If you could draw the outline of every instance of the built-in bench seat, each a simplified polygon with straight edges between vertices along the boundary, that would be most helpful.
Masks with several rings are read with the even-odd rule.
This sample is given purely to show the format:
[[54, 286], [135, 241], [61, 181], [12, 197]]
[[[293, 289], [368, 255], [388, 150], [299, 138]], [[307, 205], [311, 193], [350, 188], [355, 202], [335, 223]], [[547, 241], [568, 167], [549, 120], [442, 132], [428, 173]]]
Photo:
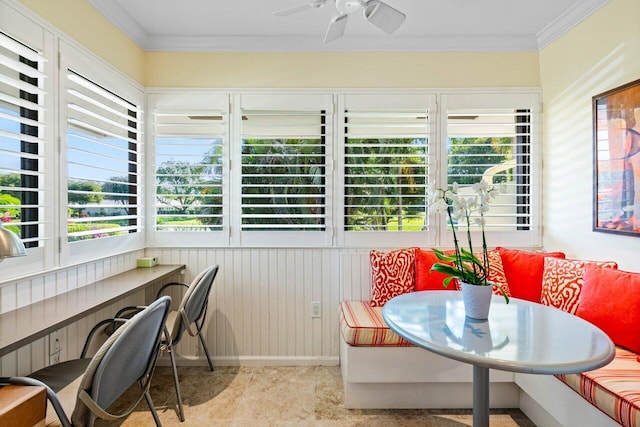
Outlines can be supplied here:
[[395, 333], [387, 326], [382, 317], [382, 307], [372, 307], [368, 301], [342, 301], [340, 307], [340, 328], [343, 340], [349, 345], [356, 346], [390, 346], [394, 347], [413, 346], [413, 344], [407, 341]]
[[[472, 369], [470, 365], [447, 359], [414, 346], [391, 331], [382, 318], [382, 307], [364, 298], [360, 300], [345, 299], [339, 306], [341, 341], [340, 354], [346, 407], [353, 408], [451, 408], [471, 407]], [[497, 408], [518, 407], [538, 425], [549, 427], [575, 427], [640, 426], [640, 360], [638, 354], [618, 345], [615, 358], [608, 366], [586, 373], [554, 376], [513, 373], [490, 370], [490, 406]], [[565, 301], [558, 300], [546, 304], [575, 314], [576, 308]], [[622, 272], [604, 276], [617, 280], [638, 279], [631, 273]], [[539, 269], [538, 277], [542, 277], [542, 268], [545, 264], [541, 258], [535, 268], [528, 265], [529, 270]], [[627, 340], [612, 328], [614, 342]], [[638, 292], [632, 287], [624, 291], [633, 300]], [[529, 299], [541, 303], [539, 290]], [[581, 270], [582, 264], [574, 259], [562, 263], [573, 263]], [[604, 263], [606, 268], [616, 268], [615, 263]], [[546, 290], [542, 297], [554, 296]], [[629, 315], [628, 306], [622, 310]]]
[[558, 375], [557, 377], [592, 404], [622, 425], [627, 426], [640, 426], [640, 363], [638, 359], [638, 355], [628, 350], [618, 347], [616, 351], [616, 357], [611, 363], [604, 367], [596, 370], [580, 374]]
[[597, 427], [618, 426], [640, 426], [640, 365], [637, 354], [617, 346], [616, 356], [610, 364], [600, 369], [579, 374], [548, 376], [521, 374], [515, 376], [516, 383], [521, 389], [521, 409], [539, 425], [550, 426], [576, 427], [591, 426]]
[[[472, 404], [472, 366], [429, 352], [410, 343], [391, 331], [382, 318], [382, 307], [371, 307], [368, 301], [342, 301], [340, 305], [340, 316], [341, 344], [340, 353], [345, 402], [346, 408], [422, 408], [441, 409], [470, 408]], [[490, 370], [490, 402], [493, 407], [508, 408], [518, 408], [518, 388], [515, 384], [513, 372]]]
[[[421, 382], [465, 383], [468, 379], [463, 364], [443, 358], [416, 347], [390, 330], [382, 318], [382, 307], [371, 307], [368, 301], [343, 301], [340, 305], [340, 328], [344, 352], [356, 358], [366, 358], [370, 363], [355, 368], [351, 363], [342, 363], [343, 380], [356, 379], [361, 381], [345, 381], [345, 400], [348, 407], [377, 407], [368, 403], [363, 394], [368, 388], [371, 393], [377, 390], [385, 395], [378, 404], [388, 408], [395, 397], [389, 393], [389, 384], [405, 377], [409, 389], [422, 387]], [[614, 420], [622, 426], [640, 426], [640, 362], [636, 353], [617, 347], [615, 360], [601, 369], [581, 374], [558, 375], [555, 376], [611, 419], [589, 425], [615, 425]], [[462, 407], [456, 402], [442, 402], [442, 398], [437, 399], [438, 405], [424, 401], [428, 396], [421, 394], [417, 403], [413, 397], [407, 398], [414, 404], [399, 403], [400, 407]], [[506, 404], [500, 407], [518, 407], [518, 400]], [[544, 376], [516, 374], [535, 380]], [[506, 372], [500, 377], [509, 379], [514, 380]], [[416, 362], [427, 364], [421, 370]], [[501, 371], [492, 371], [492, 381], [496, 373]], [[557, 382], [551, 375], [546, 377]], [[560, 398], [556, 393], [554, 399]], [[377, 364], [377, 368], [370, 367]]]

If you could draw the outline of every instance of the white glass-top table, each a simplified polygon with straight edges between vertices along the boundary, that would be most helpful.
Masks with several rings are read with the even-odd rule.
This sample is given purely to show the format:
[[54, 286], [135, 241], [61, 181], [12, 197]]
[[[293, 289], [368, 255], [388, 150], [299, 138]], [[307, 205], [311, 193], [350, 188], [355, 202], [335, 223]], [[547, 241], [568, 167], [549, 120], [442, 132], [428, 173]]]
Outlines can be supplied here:
[[466, 317], [462, 300], [462, 293], [457, 291], [424, 291], [404, 294], [387, 301], [382, 311], [384, 320], [394, 332], [416, 345], [443, 356], [473, 365], [473, 427], [484, 427], [489, 425], [489, 368], [524, 373], [547, 374], [562, 374], [583, 372], [599, 368], [609, 363], [615, 355], [615, 347], [609, 337], [597, 327], [578, 317], [554, 308], [514, 298], [507, 304], [502, 296], [493, 296], [488, 320], [480, 321]]

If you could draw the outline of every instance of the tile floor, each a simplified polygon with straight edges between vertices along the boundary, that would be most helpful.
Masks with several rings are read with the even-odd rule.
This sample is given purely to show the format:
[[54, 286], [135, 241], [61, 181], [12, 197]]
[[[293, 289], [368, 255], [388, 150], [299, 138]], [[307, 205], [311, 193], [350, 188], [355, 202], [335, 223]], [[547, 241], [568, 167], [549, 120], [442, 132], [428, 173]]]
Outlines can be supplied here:
[[[179, 423], [176, 412], [176, 399], [169, 367], [158, 367], [153, 382], [151, 394], [164, 426], [228, 426], [232, 427], [267, 426], [316, 426], [325, 427], [368, 426], [429, 426], [459, 427], [472, 425], [471, 410], [350, 410], [344, 408], [341, 379], [339, 367], [314, 367], [217, 367], [213, 373], [205, 367], [183, 367], [179, 369], [186, 419], [185, 423]], [[492, 410], [490, 421], [491, 427], [534, 426], [518, 409]], [[139, 407], [122, 422], [109, 424], [128, 427], [153, 425], [153, 421], [145, 403], [141, 403]]]

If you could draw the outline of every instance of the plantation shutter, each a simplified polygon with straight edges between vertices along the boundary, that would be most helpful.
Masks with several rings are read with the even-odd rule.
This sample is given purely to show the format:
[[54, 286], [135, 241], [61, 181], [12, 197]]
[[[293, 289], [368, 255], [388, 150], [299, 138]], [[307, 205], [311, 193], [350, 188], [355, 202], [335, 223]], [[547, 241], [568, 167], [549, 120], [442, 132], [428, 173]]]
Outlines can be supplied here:
[[432, 114], [434, 106], [433, 97], [428, 95], [354, 95], [345, 95], [343, 108], [344, 144], [344, 202], [343, 229], [346, 233], [355, 232], [363, 234], [396, 232], [400, 233], [423, 232], [428, 227], [426, 188], [433, 172], [430, 167], [430, 155], [432, 140]]
[[68, 241], [86, 240], [138, 232], [141, 226], [139, 219], [139, 162], [141, 122], [141, 108], [68, 68], [66, 75], [67, 103], [67, 187], [69, 216], [68, 221]]
[[42, 89], [47, 76], [43, 73], [45, 60], [42, 53], [5, 34], [0, 32], [0, 219], [5, 227], [14, 232], [21, 238], [27, 248], [42, 247], [45, 240], [52, 237], [45, 234], [50, 227], [45, 227], [44, 203], [50, 196], [45, 197], [44, 156], [46, 140], [44, 138], [45, 98], [49, 95]]
[[[537, 124], [538, 103], [536, 96], [519, 94], [444, 95], [447, 115], [446, 125], [447, 147], [447, 185], [459, 183], [461, 194], [472, 193], [471, 185], [481, 180], [493, 185], [502, 187], [505, 191], [492, 202], [489, 212], [485, 213], [486, 232], [522, 232], [534, 238], [537, 228], [536, 218], [537, 180], [533, 175], [533, 171], [538, 169], [535, 154], [538, 146], [534, 145]], [[516, 243], [530, 243], [533, 241], [525, 239]], [[498, 244], [506, 244], [502, 239]]]
[[155, 145], [155, 230], [163, 232], [223, 231], [223, 183], [224, 143], [227, 133], [228, 123], [227, 96], [214, 96], [199, 97], [185, 97], [185, 102], [176, 102], [175, 97], [171, 98], [166, 102], [160, 97], [153, 109]]
[[[267, 97], [260, 95], [243, 95], [241, 109], [241, 229], [243, 233], [266, 232], [296, 232], [315, 233], [318, 244], [324, 244], [328, 230], [328, 195], [327, 162], [330, 157], [328, 139], [332, 130], [331, 123], [332, 106], [330, 95], [294, 95], [280, 94]], [[314, 237], [308, 236], [305, 240], [314, 241]]]

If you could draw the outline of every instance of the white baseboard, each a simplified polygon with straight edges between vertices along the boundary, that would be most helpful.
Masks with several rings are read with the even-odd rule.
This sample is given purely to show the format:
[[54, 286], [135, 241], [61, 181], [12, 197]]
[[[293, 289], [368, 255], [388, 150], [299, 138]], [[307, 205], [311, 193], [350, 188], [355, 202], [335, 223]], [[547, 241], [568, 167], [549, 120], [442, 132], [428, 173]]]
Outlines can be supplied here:
[[[339, 366], [339, 357], [305, 357], [287, 356], [283, 357], [271, 356], [231, 356], [227, 357], [213, 357], [214, 366]], [[188, 358], [184, 357], [176, 357], [176, 364], [179, 366], [209, 366], [205, 357]], [[158, 366], [170, 366], [170, 360], [168, 356], [164, 355], [158, 361]]]

